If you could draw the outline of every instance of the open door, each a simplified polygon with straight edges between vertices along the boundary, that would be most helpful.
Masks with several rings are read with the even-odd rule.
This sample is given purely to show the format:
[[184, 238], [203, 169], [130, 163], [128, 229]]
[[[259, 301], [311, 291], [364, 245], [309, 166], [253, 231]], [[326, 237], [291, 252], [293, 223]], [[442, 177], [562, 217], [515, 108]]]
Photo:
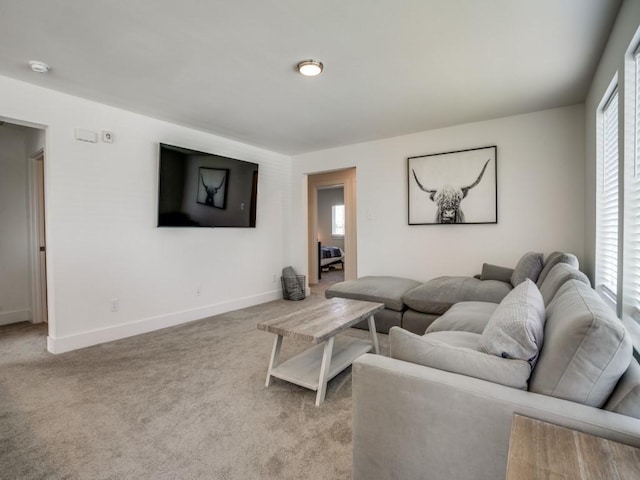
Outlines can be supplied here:
[[44, 152], [40, 151], [31, 158], [31, 180], [32, 190], [31, 203], [32, 255], [32, 295], [33, 323], [48, 322], [47, 307], [46, 262], [45, 212], [44, 177]]
[[344, 185], [345, 225], [344, 243], [345, 257], [344, 264], [345, 280], [357, 279], [357, 248], [356, 233], [357, 229], [356, 190], [356, 168], [345, 169], [345, 170], [309, 175], [308, 179], [308, 268], [310, 284], [317, 284], [319, 280], [318, 237], [318, 188], [340, 185]]

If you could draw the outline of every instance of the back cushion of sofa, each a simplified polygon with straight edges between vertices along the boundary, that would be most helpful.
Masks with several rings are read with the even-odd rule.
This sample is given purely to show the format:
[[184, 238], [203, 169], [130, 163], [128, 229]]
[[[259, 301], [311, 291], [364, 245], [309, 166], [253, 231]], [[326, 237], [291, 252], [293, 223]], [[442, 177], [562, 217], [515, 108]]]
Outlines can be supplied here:
[[543, 256], [541, 253], [533, 252], [526, 252], [520, 259], [517, 264], [511, 277], [511, 282], [514, 287], [518, 285], [527, 279], [529, 279], [536, 282], [543, 268]]
[[578, 280], [569, 280], [562, 285], [545, 311], [547, 316], [544, 333], [544, 343], [529, 383], [530, 391], [581, 403], [600, 408], [602, 407], [631, 361], [632, 345], [628, 332], [614, 314], [593, 289]]
[[579, 263], [577, 258], [575, 255], [558, 251], [555, 251], [550, 254], [545, 261], [543, 268], [538, 277], [537, 286], [540, 287], [551, 270], [554, 267], [559, 263], [564, 263], [576, 269], [579, 269]]
[[628, 368], [619, 381], [604, 407], [604, 409], [625, 415], [640, 419], [640, 365], [637, 360], [632, 359]]
[[590, 286], [590, 282], [588, 278], [584, 273], [565, 263], [558, 263], [552, 268], [539, 288], [542, 295], [545, 307], [546, 305], [547, 307], [560, 288], [566, 281], [574, 279], [586, 284]]

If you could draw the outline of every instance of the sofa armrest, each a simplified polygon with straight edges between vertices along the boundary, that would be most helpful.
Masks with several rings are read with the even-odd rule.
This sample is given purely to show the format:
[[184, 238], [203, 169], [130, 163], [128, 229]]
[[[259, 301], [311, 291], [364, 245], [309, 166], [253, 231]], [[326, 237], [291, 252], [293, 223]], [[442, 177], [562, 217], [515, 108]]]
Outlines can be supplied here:
[[635, 446], [640, 448], [640, 420], [568, 401], [502, 386], [481, 380], [376, 355], [365, 354], [353, 363], [353, 479], [450, 479], [505, 478], [507, 457], [512, 414], [516, 413]]

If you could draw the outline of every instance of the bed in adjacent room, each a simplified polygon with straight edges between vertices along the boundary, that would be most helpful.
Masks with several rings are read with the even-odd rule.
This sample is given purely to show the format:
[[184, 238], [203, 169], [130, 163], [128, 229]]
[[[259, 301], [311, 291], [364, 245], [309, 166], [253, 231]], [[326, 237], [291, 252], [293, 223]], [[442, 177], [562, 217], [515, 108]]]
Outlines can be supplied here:
[[318, 272], [320, 276], [323, 269], [327, 269], [333, 267], [337, 267], [344, 268], [344, 260], [345, 252], [341, 248], [334, 246], [322, 246], [319, 241], [318, 245], [319, 249], [319, 267]]

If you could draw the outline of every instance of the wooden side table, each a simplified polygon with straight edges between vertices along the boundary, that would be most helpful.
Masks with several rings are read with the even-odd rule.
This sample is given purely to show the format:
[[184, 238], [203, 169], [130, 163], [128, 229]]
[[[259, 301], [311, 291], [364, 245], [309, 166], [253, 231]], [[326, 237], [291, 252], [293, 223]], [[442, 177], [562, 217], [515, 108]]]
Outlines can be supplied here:
[[640, 449], [538, 420], [514, 414], [511, 428], [506, 480], [572, 479], [581, 480], [591, 479], [596, 480], [640, 479]]

